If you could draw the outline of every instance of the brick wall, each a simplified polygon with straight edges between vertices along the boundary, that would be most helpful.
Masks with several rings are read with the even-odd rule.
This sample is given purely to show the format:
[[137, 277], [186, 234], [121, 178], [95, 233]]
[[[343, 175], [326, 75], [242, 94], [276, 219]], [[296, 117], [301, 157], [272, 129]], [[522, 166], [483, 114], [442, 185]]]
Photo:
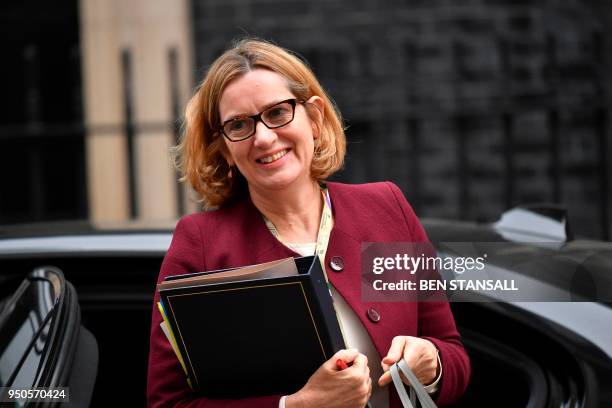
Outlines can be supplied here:
[[349, 148], [346, 169], [337, 179], [354, 182], [390, 179], [398, 183], [421, 215], [492, 221], [507, 207], [526, 202], [563, 202], [568, 208], [577, 233], [602, 238], [610, 226], [601, 226], [605, 218], [602, 206], [609, 202], [609, 191], [602, 191], [601, 142], [599, 135], [607, 133], [607, 98], [605, 20], [600, 3], [597, 10], [586, 1], [530, 1], [524, 0], [468, 1], [440, 0], [418, 1], [359, 1], [193, 0], [196, 61], [199, 74], [232, 39], [246, 34], [270, 39], [305, 56], [347, 119]]

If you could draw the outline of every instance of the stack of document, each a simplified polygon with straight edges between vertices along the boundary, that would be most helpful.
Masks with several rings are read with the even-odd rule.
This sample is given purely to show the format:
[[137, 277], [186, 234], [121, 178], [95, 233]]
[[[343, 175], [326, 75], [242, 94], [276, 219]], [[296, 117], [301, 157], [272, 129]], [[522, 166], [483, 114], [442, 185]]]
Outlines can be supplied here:
[[210, 398], [241, 398], [260, 395], [293, 393], [301, 388], [320, 365], [345, 346], [325, 277], [317, 257], [311, 256], [296, 259], [290, 258], [232, 269], [168, 277], [157, 286], [160, 296], [160, 311], [164, 319], [161, 325], [187, 375], [187, 380], [194, 391]]

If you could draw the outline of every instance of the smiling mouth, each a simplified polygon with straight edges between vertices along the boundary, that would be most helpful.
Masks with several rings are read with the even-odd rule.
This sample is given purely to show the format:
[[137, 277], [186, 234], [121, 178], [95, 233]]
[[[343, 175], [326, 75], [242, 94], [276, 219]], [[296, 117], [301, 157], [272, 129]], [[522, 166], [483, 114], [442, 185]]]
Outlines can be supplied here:
[[290, 149], [284, 149], [272, 155], [261, 158], [256, 160], [258, 163], [267, 164], [275, 161], [278, 160], [288, 153]]

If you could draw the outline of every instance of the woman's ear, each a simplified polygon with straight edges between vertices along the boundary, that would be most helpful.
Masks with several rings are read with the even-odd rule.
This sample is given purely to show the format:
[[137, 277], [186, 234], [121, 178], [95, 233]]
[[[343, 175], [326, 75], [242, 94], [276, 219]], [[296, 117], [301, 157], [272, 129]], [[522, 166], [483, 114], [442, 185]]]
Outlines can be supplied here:
[[233, 159], [231, 157], [229, 153], [226, 153], [225, 152], [224, 157], [229, 167], [231, 167], [235, 165], [235, 163]]
[[235, 165], [235, 161], [233, 159], [229, 150], [225, 144], [225, 141], [223, 141], [224, 145], [222, 146], [220, 150], [222, 155], [226, 161], [229, 167], [231, 167]]
[[324, 102], [322, 98], [316, 95], [314, 95], [306, 101], [306, 104], [311, 106], [308, 106], [310, 115], [313, 132], [313, 136], [315, 139], [319, 137], [320, 129], [322, 129], [324, 120]]

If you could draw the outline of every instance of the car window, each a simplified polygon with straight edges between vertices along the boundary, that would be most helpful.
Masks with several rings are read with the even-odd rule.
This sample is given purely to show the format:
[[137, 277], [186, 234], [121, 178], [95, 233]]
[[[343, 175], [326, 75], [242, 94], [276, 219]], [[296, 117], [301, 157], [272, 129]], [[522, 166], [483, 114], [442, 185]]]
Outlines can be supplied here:
[[31, 387], [35, 378], [42, 359], [50, 328], [52, 311], [55, 300], [53, 286], [48, 280], [38, 280], [25, 281], [17, 291], [15, 296], [5, 307], [2, 318], [2, 324], [0, 328], [0, 386]]

